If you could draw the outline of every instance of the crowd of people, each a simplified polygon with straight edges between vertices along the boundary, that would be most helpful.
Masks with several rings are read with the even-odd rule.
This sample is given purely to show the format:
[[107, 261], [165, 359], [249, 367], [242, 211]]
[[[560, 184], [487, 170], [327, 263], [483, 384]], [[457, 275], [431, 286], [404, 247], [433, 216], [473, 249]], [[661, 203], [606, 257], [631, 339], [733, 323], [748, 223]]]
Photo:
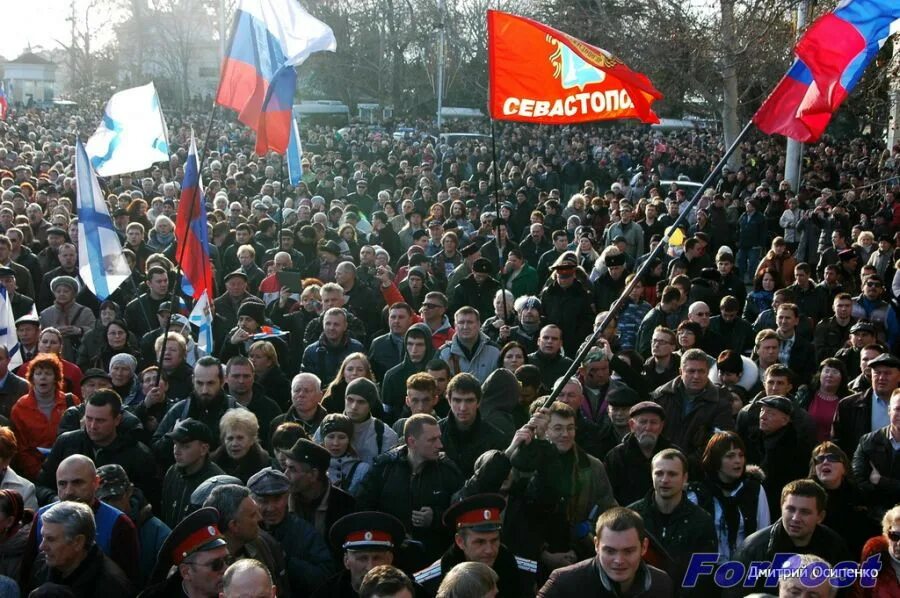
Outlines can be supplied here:
[[[897, 314], [900, 291], [900, 149], [869, 138], [808, 145], [799, 190], [784, 182], [784, 140], [765, 136], [742, 143], [740, 165], [722, 170], [695, 206], [689, 199], [724, 151], [715, 131], [656, 132], [646, 128], [501, 126], [495, 151], [476, 136], [449, 146], [427, 135], [393, 136], [382, 128], [308, 126], [303, 132], [303, 181], [290, 185], [281, 155], [255, 156], [252, 132], [229, 120], [218, 121], [200, 159], [214, 286], [211, 347], [190, 322], [175, 224], [192, 126], [203, 116], [169, 116], [171, 161], [101, 181], [132, 275], [108, 297], [98, 300], [79, 275], [74, 142], [92, 128], [90, 110], [16, 110], [0, 127], [0, 279], [19, 343], [0, 349], [0, 594], [42, 596], [397, 596], [417, 597], [738, 596], [761, 590], [795, 596], [798, 576], [742, 575], [728, 585], [718, 573], [792, 553], [799, 568], [882, 557], [876, 575], [846, 583], [854, 596], [896, 596], [900, 574], [900, 325]], [[680, 238], [655, 251], [683, 212]], [[605, 329], [594, 333], [631, 283]]]

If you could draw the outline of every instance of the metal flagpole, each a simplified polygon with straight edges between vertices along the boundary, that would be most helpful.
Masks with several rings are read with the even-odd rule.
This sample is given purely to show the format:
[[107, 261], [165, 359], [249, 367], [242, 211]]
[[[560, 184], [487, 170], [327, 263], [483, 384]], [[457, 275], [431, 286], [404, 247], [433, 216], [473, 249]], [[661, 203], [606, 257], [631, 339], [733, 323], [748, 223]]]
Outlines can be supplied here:
[[[495, 242], [497, 246], [498, 254], [498, 277], [501, 283], [503, 318], [503, 325], [508, 325], [508, 310], [505, 298], [505, 288], [503, 282], [503, 269], [501, 265], [502, 255], [502, 249], [499, 237], [499, 228], [498, 223], [500, 219], [499, 204], [499, 170], [497, 161], [496, 142], [494, 119], [490, 120], [491, 126], [492, 154], [493, 170], [492, 174], [493, 182], [495, 211], [494, 226]], [[506, 226], [509, 232], [509, 224], [507, 221]]]
[[[562, 377], [563, 381], [571, 378], [580, 366], [583, 360], [598, 338], [618, 313], [624, 306], [624, 301], [645, 272], [650, 269], [650, 264], [663, 250], [668, 244], [669, 239], [674, 231], [682, 225], [687, 223], [690, 212], [698, 203], [703, 193], [715, 179], [743, 139], [752, 127], [752, 121], [747, 123], [728, 148], [716, 165], [709, 173], [690, 201], [686, 209], [681, 212], [676, 220], [668, 229], [663, 238], [644, 263], [616, 301], [612, 305], [607, 315], [588, 340], [581, 348], [566, 372]], [[542, 406], [547, 409], [558, 396], [564, 384], [556, 384]]]

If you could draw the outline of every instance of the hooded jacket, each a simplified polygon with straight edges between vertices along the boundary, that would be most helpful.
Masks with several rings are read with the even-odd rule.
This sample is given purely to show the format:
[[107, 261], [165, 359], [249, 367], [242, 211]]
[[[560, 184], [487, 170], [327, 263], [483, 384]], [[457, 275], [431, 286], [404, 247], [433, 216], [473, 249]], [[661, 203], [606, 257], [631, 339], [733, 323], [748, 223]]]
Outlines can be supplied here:
[[520, 385], [514, 374], [505, 368], [501, 368], [492, 372], [485, 381], [482, 387], [483, 395], [479, 410], [484, 421], [493, 426], [502, 432], [507, 442], [511, 441], [516, 430], [528, 422], [528, 414], [519, 404], [520, 390]]
[[[403, 343], [404, 350], [401, 362], [387, 371], [382, 382], [382, 399], [385, 409], [385, 422], [392, 423], [399, 417], [403, 409], [406, 393], [406, 381], [408, 377], [416, 373], [425, 371], [426, 365], [433, 357], [435, 353], [432, 343], [432, 336], [429, 327], [423, 323], [416, 323], [409, 328], [404, 336]], [[425, 342], [425, 353], [421, 361], [413, 362], [405, 348], [410, 336], [421, 337]]]

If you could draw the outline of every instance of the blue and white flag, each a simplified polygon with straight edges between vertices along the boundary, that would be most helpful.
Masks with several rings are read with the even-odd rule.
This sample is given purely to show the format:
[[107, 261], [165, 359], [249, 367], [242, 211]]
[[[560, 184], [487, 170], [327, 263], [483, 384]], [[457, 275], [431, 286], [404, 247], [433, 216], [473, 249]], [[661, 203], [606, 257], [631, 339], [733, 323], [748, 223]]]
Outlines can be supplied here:
[[143, 86], [124, 90], [114, 94], [105, 107], [102, 122], [86, 144], [86, 149], [96, 173], [103, 177], [144, 170], [155, 163], [169, 160], [169, 147], [165, 122], [154, 85], [150, 83]]
[[303, 152], [296, 120], [292, 114], [291, 121], [291, 128], [289, 142], [287, 152], [287, 165], [290, 184], [296, 186], [302, 179], [303, 174], [302, 163]]
[[23, 363], [21, 353], [18, 351], [19, 345], [15, 325], [15, 320], [11, 304], [5, 287], [0, 284], [0, 344], [7, 348], [10, 361], [7, 368], [11, 371]]
[[95, 173], [92, 168], [83, 144], [77, 139], [76, 144], [75, 175], [77, 188], [77, 194], [79, 273], [86, 286], [102, 301], [114, 292], [130, 275], [130, 269], [122, 251], [122, 245], [112, 223], [105, 200]]
[[213, 352], [212, 317], [209, 299], [207, 292], [205, 290], [195, 304], [193, 309], [190, 314], [189, 319], [190, 323], [198, 327], [198, 331], [197, 346], [209, 354]]

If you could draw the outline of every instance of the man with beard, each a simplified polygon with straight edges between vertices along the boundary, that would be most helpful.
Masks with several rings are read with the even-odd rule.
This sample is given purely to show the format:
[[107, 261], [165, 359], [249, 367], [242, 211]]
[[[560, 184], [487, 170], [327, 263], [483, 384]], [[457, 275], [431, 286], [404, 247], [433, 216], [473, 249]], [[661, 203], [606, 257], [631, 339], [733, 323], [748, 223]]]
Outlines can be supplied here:
[[441, 558], [425, 569], [415, 574], [415, 581], [423, 585], [432, 595], [436, 594], [443, 578], [454, 566], [464, 562], [478, 562], [490, 567], [499, 577], [496, 596], [500, 598], [526, 596], [531, 593], [537, 566], [537, 562], [516, 556], [511, 550], [501, 543], [502, 518], [501, 513], [506, 506], [506, 500], [499, 494], [478, 494], [462, 500], [445, 511], [443, 521], [445, 527], [455, 531], [454, 544], [444, 552]]
[[241, 407], [234, 399], [223, 391], [224, 377], [221, 361], [211, 356], [205, 356], [197, 361], [194, 368], [193, 385], [193, 392], [191, 396], [173, 405], [160, 423], [152, 438], [152, 447], [157, 457], [165, 463], [170, 463], [173, 443], [168, 435], [182, 419], [193, 418], [203, 422], [211, 431], [210, 448], [213, 450], [218, 447], [219, 429], [219, 421], [227, 410]]
[[607, 454], [605, 463], [616, 500], [620, 504], [630, 504], [646, 495], [652, 489], [651, 472], [651, 460], [657, 453], [674, 446], [661, 434], [665, 424], [665, 412], [657, 403], [650, 401], [643, 401], [630, 408], [628, 424], [630, 432], [626, 434], [621, 443], [615, 447]]

